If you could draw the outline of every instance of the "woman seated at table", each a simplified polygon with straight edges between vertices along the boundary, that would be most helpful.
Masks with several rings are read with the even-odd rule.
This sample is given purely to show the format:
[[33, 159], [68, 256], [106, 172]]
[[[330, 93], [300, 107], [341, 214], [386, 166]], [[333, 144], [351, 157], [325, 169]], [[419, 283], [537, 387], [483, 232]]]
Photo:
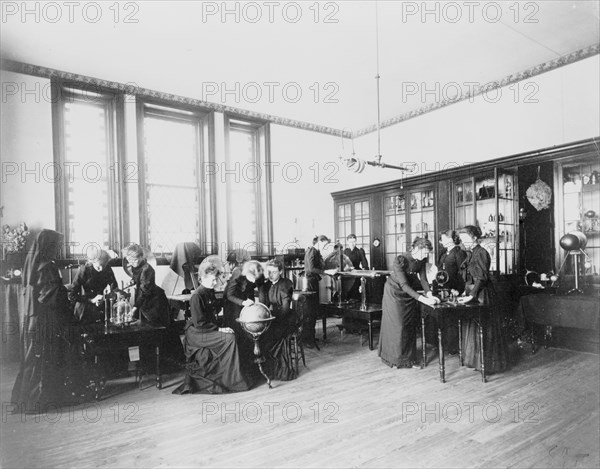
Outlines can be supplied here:
[[109, 255], [105, 250], [96, 251], [90, 256], [85, 264], [79, 267], [75, 278], [69, 287], [69, 299], [74, 305], [74, 314], [75, 320], [81, 324], [88, 324], [96, 322], [103, 321], [105, 317], [105, 311], [104, 290], [108, 287], [112, 290], [117, 289], [118, 285], [112, 269], [108, 264], [110, 259]]
[[[440, 301], [433, 296], [429, 288], [426, 275], [426, 265], [428, 256], [432, 249], [431, 242], [425, 238], [416, 238], [413, 243], [411, 251], [398, 257], [394, 260], [392, 272], [385, 284], [382, 305], [382, 319], [378, 353], [384, 363], [391, 367], [408, 368], [416, 365], [416, 354], [417, 328], [419, 324], [419, 313], [417, 301], [429, 305], [434, 305]], [[423, 289], [424, 295], [417, 293], [418, 289]]]
[[[480, 227], [469, 225], [459, 231], [460, 239], [467, 252], [467, 257], [465, 261], [467, 277], [465, 291], [465, 295], [457, 300], [462, 303], [478, 302], [485, 304], [495, 304], [497, 301], [489, 270], [491, 263], [491, 259], [487, 250], [478, 243], [482, 233]], [[494, 310], [490, 316], [484, 335], [485, 345], [485, 367], [486, 373], [503, 371], [509, 367], [508, 346], [507, 341], [502, 329], [502, 319]], [[466, 366], [479, 369], [480, 363], [480, 346], [477, 322], [473, 320], [463, 320], [462, 327], [463, 360]]]
[[283, 270], [283, 265], [279, 260], [273, 259], [266, 263], [266, 273], [269, 280], [259, 287], [259, 301], [272, 309], [272, 314], [275, 318], [266, 332], [260, 339], [268, 359], [270, 377], [277, 380], [287, 381], [296, 378], [290, 354], [289, 336], [297, 330], [297, 318], [291, 308], [293, 292], [293, 284], [291, 280], [282, 276]]
[[187, 369], [184, 383], [174, 390], [173, 394], [200, 393], [221, 394], [248, 390], [251, 386], [242, 373], [236, 337], [232, 328], [228, 327], [219, 327], [217, 315], [220, 308], [215, 297], [214, 289], [218, 278], [222, 273], [217, 265], [208, 262], [200, 264], [199, 271], [200, 286], [194, 291], [190, 300], [191, 314], [191, 320], [186, 324], [185, 331], [184, 346], [187, 365]]

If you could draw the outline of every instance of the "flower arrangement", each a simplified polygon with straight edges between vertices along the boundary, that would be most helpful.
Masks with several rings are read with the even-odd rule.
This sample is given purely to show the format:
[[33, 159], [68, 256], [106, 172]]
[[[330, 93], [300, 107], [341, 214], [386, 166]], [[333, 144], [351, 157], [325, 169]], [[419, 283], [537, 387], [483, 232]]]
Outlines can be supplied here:
[[9, 253], [17, 253], [22, 251], [25, 247], [27, 238], [30, 234], [27, 226], [24, 222], [12, 229], [9, 225], [5, 225], [2, 227], [1, 240], [4, 252]]

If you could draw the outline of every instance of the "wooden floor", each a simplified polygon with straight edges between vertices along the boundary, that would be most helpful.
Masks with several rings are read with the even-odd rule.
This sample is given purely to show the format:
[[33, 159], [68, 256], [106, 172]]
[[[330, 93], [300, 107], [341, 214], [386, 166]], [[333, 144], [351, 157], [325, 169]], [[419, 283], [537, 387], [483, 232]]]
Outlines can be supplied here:
[[328, 323], [329, 342], [319, 351], [307, 350], [307, 366], [296, 381], [275, 383], [270, 391], [265, 384], [248, 392], [229, 395], [171, 395], [183, 375], [170, 375], [163, 391], [150, 386], [139, 391], [131, 380], [122, 384], [126, 390], [97, 403], [42, 415], [5, 415], [16, 367], [4, 365], [0, 390], [3, 404], [1, 441], [2, 467], [346, 467], [382, 468], [387, 467], [488, 467], [599, 468], [599, 355], [544, 348], [534, 355], [521, 349], [518, 363], [507, 373], [491, 376], [488, 383], [482, 384], [479, 373], [458, 366], [458, 357], [447, 357], [447, 384], [439, 383], [436, 352], [429, 353], [429, 366], [424, 369], [390, 369], [355, 335], [340, 336], [333, 320]]

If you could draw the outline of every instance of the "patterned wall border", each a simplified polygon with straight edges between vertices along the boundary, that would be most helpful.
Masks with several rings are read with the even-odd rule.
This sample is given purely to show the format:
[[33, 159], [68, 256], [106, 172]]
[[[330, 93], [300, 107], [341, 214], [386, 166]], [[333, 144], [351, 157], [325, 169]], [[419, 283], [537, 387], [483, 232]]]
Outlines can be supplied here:
[[104, 91], [118, 91], [145, 98], [152, 98], [174, 103], [200, 107], [205, 110], [233, 114], [241, 118], [245, 117], [264, 121], [284, 126], [331, 135], [350, 138], [351, 132], [307, 122], [252, 111], [244, 109], [210, 102], [140, 87], [130, 83], [125, 84], [41, 66], [5, 59], [1, 59], [0, 64], [0, 69], [48, 79], [55, 78], [61, 79], [66, 81], [82, 83]]
[[[57, 78], [89, 84], [104, 90], [115, 90], [142, 97], [159, 99], [176, 103], [184, 104], [218, 112], [234, 114], [238, 116], [267, 121], [275, 124], [319, 133], [347, 138], [356, 138], [376, 131], [378, 125], [374, 124], [353, 132], [296, 120], [200, 100], [182, 96], [139, 87], [131, 84], [125, 84], [35, 65], [20, 62], [2, 58], [0, 62], [0, 68], [9, 71], [46, 78]], [[569, 54], [557, 58], [503, 78], [465, 92], [455, 99], [448, 99], [426, 105], [383, 121], [380, 125], [381, 128], [389, 127], [427, 113], [474, 97], [493, 90], [515, 83], [596, 55], [600, 53], [600, 42]]]
[[[590, 57], [600, 53], [600, 42], [577, 51], [527, 69], [518, 73], [507, 76], [500, 80], [491, 82], [483, 86], [473, 87], [472, 92], [465, 92], [459, 97], [428, 104], [417, 109], [404, 113], [381, 122], [380, 128], [385, 128], [447, 106], [453, 104], [469, 99], [482, 94], [541, 74]], [[377, 124], [369, 126], [352, 133], [354, 138], [377, 131]]]

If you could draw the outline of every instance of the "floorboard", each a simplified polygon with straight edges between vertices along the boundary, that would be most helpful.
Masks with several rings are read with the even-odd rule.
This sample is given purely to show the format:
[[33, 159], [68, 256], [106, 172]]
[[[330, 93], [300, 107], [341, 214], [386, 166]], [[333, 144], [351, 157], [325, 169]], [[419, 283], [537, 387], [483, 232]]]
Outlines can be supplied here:
[[428, 366], [424, 369], [392, 369], [385, 366], [359, 335], [340, 335], [336, 320], [328, 321], [328, 341], [319, 351], [307, 350], [307, 366], [296, 381], [275, 383], [270, 391], [265, 384], [247, 392], [228, 395], [171, 395], [183, 376], [180, 372], [166, 377], [165, 389], [157, 390], [149, 378], [143, 390], [138, 390], [132, 378], [111, 382], [113, 393], [101, 401], [36, 416], [5, 414], [16, 371], [15, 364], [2, 364], [0, 390], [3, 404], [1, 442], [1, 467], [300, 467], [362, 468], [403, 467], [447, 468], [452, 467], [527, 468], [600, 467], [599, 445], [600, 437], [599, 355], [558, 349], [541, 349], [533, 356], [528, 349], [515, 349], [516, 364], [509, 371], [489, 377], [489, 383], [482, 383], [479, 374], [458, 364], [458, 357], [446, 356], [447, 384], [440, 383], [435, 349], [428, 347]]

